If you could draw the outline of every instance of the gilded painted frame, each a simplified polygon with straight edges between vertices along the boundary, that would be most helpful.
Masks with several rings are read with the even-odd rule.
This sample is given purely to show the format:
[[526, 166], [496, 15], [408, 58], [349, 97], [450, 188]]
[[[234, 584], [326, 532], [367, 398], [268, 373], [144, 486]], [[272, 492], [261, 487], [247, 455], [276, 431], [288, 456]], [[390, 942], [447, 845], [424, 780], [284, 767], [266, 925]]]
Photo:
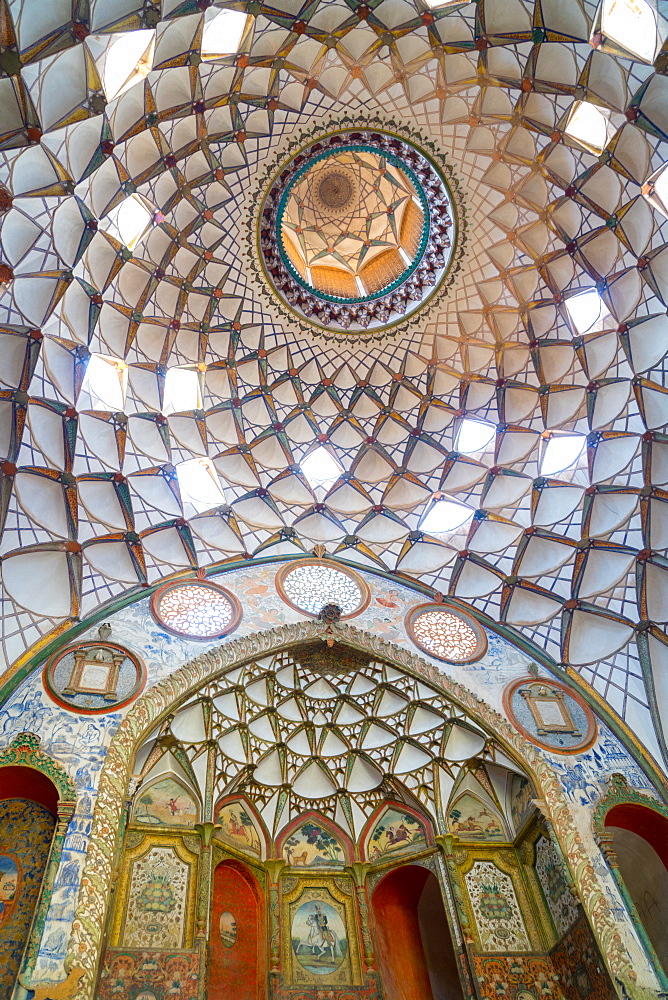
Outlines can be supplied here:
[[[198, 854], [188, 848], [183, 837], [177, 834], [154, 833], [150, 835], [144, 828], [140, 831], [129, 829], [126, 834], [126, 844], [123, 854], [123, 862], [116, 894], [111, 924], [110, 947], [128, 947], [124, 941], [126, 921], [128, 910], [130, 887], [135, 864], [154, 847], [171, 848], [179, 859], [189, 866], [188, 880], [186, 891], [186, 919], [181, 949], [186, 950], [194, 947], [196, 909], [198, 888], [199, 862]], [[132, 842], [138, 834], [141, 838], [140, 842], [134, 846]]]
[[466, 919], [477, 953], [484, 954], [478, 928], [465, 877], [473, 868], [477, 862], [490, 861], [511, 880], [532, 952], [522, 952], [520, 954], [547, 953], [555, 940], [545, 932], [546, 926], [552, 929], [552, 921], [547, 907], [542, 898], [537, 878], [529, 878], [515, 848], [498, 844], [463, 842], [454, 840], [452, 854], [454, 862], [454, 872], [464, 904]]
[[[357, 924], [354, 899], [355, 891], [353, 880], [344, 874], [318, 877], [305, 875], [281, 876], [280, 917], [283, 979], [286, 986], [301, 987], [331, 987], [362, 986], [364, 982], [361, 967]], [[330, 974], [309, 973], [300, 963], [294, 951], [292, 940], [292, 927], [295, 914], [306, 902], [328, 902], [340, 914], [346, 931], [347, 953], [338, 968]]]

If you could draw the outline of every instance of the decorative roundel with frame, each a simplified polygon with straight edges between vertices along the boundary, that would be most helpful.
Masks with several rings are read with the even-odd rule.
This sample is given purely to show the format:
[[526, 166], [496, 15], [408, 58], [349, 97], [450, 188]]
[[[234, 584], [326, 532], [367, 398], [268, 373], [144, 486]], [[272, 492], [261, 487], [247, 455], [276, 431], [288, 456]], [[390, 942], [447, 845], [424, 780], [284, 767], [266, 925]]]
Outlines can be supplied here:
[[151, 613], [158, 624], [173, 635], [201, 641], [220, 639], [237, 628], [242, 618], [242, 608], [236, 596], [222, 586], [206, 581], [196, 579], [165, 584], [154, 593], [151, 600]]
[[485, 631], [475, 620], [453, 606], [436, 603], [425, 603], [412, 608], [406, 617], [405, 626], [409, 637], [418, 648], [429, 655], [442, 661], [454, 664], [465, 664], [473, 662], [481, 658], [487, 650], [487, 639]]
[[368, 606], [371, 596], [369, 588], [363, 579], [352, 570], [344, 566], [315, 558], [301, 560], [283, 565], [276, 575], [275, 584], [279, 595], [290, 607], [303, 614], [317, 618], [324, 607], [334, 605], [341, 609], [340, 620], [347, 619], [357, 616]]
[[579, 753], [589, 748], [594, 742], [598, 733], [595, 716], [584, 700], [568, 686], [550, 678], [537, 677], [532, 675], [516, 679], [504, 690], [503, 703], [507, 716], [518, 731], [532, 743], [553, 753], [564, 754]]
[[267, 288], [284, 313], [294, 321], [305, 321], [330, 335], [371, 333], [394, 328], [433, 298], [458, 268], [455, 251], [463, 226], [447, 176], [448, 169], [407, 136], [368, 123], [355, 127], [315, 133], [274, 166], [257, 206], [255, 255]]
[[145, 686], [147, 674], [145, 666], [138, 656], [126, 648], [116, 643], [104, 641], [86, 641], [67, 646], [50, 657], [45, 664], [43, 675], [44, 686], [48, 694], [56, 704], [78, 714], [94, 715], [112, 712], [124, 707], [137, 698]]

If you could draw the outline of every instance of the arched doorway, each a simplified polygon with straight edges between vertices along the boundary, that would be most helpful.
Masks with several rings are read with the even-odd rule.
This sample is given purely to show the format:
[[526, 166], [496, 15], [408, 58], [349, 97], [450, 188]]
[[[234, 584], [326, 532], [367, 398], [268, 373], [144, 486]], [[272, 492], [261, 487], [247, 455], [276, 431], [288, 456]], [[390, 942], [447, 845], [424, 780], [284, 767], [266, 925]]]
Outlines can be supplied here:
[[264, 931], [264, 901], [259, 885], [248, 867], [241, 862], [227, 860], [218, 864], [214, 872], [211, 918], [210, 957], [208, 1000], [225, 1000], [233, 996], [238, 1000], [262, 1000], [266, 995]]
[[605, 819], [605, 829], [612, 837], [612, 843], [618, 871], [629, 898], [636, 910], [647, 937], [666, 976], [668, 977], [668, 876], [668, 818], [652, 809], [637, 803], [622, 803], [609, 810]]
[[0, 957], [0, 1000], [9, 1000], [19, 976], [43, 882], [57, 821], [58, 791], [47, 776], [29, 767], [19, 766], [0, 767]]
[[373, 893], [372, 902], [377, 944], [379, 970], [387, 1000], [464, 1000], [456, 959], [438, 881], [430, 871], [417, 865], [406, 865], [392, 871], [383, 878]]

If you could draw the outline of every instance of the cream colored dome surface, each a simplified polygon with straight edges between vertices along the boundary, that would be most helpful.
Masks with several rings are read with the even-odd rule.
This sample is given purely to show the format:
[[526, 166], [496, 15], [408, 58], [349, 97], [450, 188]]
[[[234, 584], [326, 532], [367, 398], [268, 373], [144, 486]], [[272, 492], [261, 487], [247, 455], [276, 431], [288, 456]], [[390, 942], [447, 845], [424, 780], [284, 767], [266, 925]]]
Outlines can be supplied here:
[[[668, 173], [668, 93], [665, 7], [646, 0], [483, 0], [434, 6], [406, 0], [200, 4], [94, 0], [88, 5], [25, 0], [8, 4], [0, 56], [1, 359], [3, 651], [9, 666], [45, 635], [144, 585], [237, 556], [293, 556], [319, 545], [352, 563], [398, 573], [462, 600], [532, 640], [585, 681], [643, 739], [655, 727], [654, 753], [663, 751], [668, 698], [668, 561], [668, 452], [665, 356], [668, 351]], [[370, 339], [322, 334], [297, 317], [293, 323], [261, 293], [247, 255], [249, 216], [269, 165], [324, 126], [381, 128], [414, 141], [449, 166], [461, 216], [459, 268], [448, 285], [395, 329]], [[340, 476], [305, 477], [306, 460], [320, 446], [337, 465]], [[465, 505], [465, 522], [439, 521], [442, 497]]]

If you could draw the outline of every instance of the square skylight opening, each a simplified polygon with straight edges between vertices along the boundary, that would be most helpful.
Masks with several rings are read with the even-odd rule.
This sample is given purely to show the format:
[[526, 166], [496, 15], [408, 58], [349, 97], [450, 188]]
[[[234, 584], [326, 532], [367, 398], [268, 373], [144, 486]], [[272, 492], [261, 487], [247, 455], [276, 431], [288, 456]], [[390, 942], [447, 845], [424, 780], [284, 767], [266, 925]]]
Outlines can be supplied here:
[[127, 382], [127, 365], [122, 360], [109, 356], [97, 354], [91, 354], [86, 369], [79, 396], [79, 408], [112, 412], [123, 412], [125, 404], [125, 397]]
[[209, 458], [195, 458], [176, 464], [176, 470], [180, 492], [185, 514], [189, 515], [188, 505], [197, 513], [213, 509], [225, 503], [226, 499], [216, 470]]
[[577, 433], [558, 433], [552, 432], [543, 438], [541, 445], [541, 451], [539, 463], [539, 475], [548, 478], [563, 472], [573, 467], [578, 461], [585, 447], [587, 439], [586, 435]]
[[[154, 28], [118, 33], [112, 36], [100, 35], [89, 36], [86, 43], [96, 61], [98, 71], [107, 102], [111, 102], [147, 76], [152, 69], [154, 56], [156, 33]], [[101, 49], [103, 54], [97, 56]]]
[[590, 40], [593, 47], [613, 54], [622, 55], [626, 54], [634, 59], [650, 64], [654, 62], [657, 46], [657, 24], [655, 12], [648, 0], [602, 0], [594, 22], [594, 30]]
[[234, 10], [210, 7], [206, 10], [201, 47], [201, 56], [203, 61], [211, 61], [238, 52], [241, 41], [249, 18], [246, 13]]
[[457, 500], [446, 494], [436, 492], [428, 505], [419, 522], [419, 530], [435, 534], [453, 532], [462, 527], [471, 520], [475, 512], [474, 508]]
[[163, 405], [162, 411], [164, 415], [177, 412], [191, 411], [201, 409], [202, 404], [200, 372], [196, 367], [173, 367], [167, 370], [165, 381]]
[[455, 441], [455, 450], [462, 454], [472, 454], [483, 450], [494, 439], [496, 432], [496, 426], [487, 421], [470, 418], [464, 418], [459, 425]]
[[582, 335], [589, 332], [597, 331], [616, 325], [609, 312], [605, 303], [595, 288], [591, 288], [569, 296], [565, 300], [566, 308], [573, 327], [577, 334]]
[[602, 109], [587, 101], [575, 101], [568, 114], [564, 127], [564, 133], [584, 148], [598, 156], [603, 150], [614, 134], [615, 129], [610, 120], [610, 114], [607, 110]]
[[155, 207], [140, 195], [133, 193], [110, 211], [102, 222], [102, 227], [131, 251], [135, 249], [153, 225], [155, 214]]
[[313, 490], [317, 487], [330, 488], [340, 477], [344, 471], [343, 466], [328, 449], [322, 446], [318, 446], [301, 461], [301, 471]]

